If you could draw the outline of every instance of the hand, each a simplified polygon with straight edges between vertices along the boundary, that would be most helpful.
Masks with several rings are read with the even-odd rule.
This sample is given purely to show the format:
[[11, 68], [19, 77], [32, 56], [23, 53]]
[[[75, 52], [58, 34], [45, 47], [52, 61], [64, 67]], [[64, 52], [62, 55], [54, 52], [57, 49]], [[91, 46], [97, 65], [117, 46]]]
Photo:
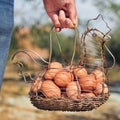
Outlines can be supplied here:
[[75, 0], [43, 0], [44, 2], [44, 6], [48, 15], [51, 19], [54, 25], [57, 32], [61, 31], [61, 29], [66, 28], [75, 28], [77, 25], [77, 12], [75, 2]]

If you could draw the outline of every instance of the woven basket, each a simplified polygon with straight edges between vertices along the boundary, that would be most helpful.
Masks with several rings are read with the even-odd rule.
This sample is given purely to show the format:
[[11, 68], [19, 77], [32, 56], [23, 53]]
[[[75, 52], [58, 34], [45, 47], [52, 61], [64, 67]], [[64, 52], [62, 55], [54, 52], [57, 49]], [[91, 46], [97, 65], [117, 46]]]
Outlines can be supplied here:
[[[108, 68], [106, 67], [106, 63], [104, 49], [105, 47], [107, 50], [113, 58], [115, 64], [115, 60], [114, 57], [110, 51], [105, 44], [108, 35], [110, 31], [110, 29], [106, 22], [105, 22], [103, 18], [102, 19], [105, 23], [108, 29], [107, 33], [104, 33], [95, 28], [89, 28], [87, 25], [87, 28], [80, 38], [80, 48], [81, 54], [77, 63], [78, 66], [82, 66], [81, 65], [88, 69], [89, 71], [99, 68], [107, 75]], [[99, 107], [107, 101], [110, 95], [109, 96], [109, 91], [105, 94], [103, 93], [94, 97], [87, 96], [75, 99], [71, 99], [67, 97], [57, 97], [49, 98], [45, 96], [44, 95], [41, 91], [37, 91], [35, 94], [30, 88], [29, 97], [31, 102], [36, 108], [44, 110], [57, 111], [90, 111]], [[93, 55], [91, 49], [89, 49], [90, 47], [92, 47], [87, 45], [91, 45], [86, 43], [90, 40], [92, 40], [94, 45], [95, 44], [96, 45], [96, 49], [100, 49], [96, 52], [100, 52], [97, 54], [101, 54], [99, 56], [99, 61], [96, 60], [98, 60], [97, 55], [91, 56]], [[23, 65], [21, 64], [22, 63], [17, 61], [13, 62], [18, 65], [19, 69], [19, 73], [22, 75], [26, 82], [26, 76], [23, 72]], [[16, 55], [21, 52], [23, 52], [29, 56], [33, 61], [37, 63], [34, 59], [34, 57], [30, 56], [28, 52], [32, 52], [29, 50], [25, 50], [27, 51], [19, 51], [15, 53], [12, 57], [12, 61]], [[76, 40], [74, 42], [74, 49], [73, 54], [70, 65], [72, 68], [72, 66], [74, 59], [75, 52], [76, 46]], [[26, 74], [30, 76], [28, 78], [32, 81], [33, 84], [35, 81], [35, 79], [31, 77], [31, 75], [28, 74]], [[51, 62], [51, 57], [52, 51], [50, 50], [50, 56], [48, 64]], [[44, 72], [39, 76], [38, 74], [38, 77], [43, 78], [44, 76]], [[97, 18], [91, 20], [95, 20], [96, 20], [102, 15], [98, 15]], [[98, 32], [102, 37], [97, 36]], [[48, 63], [41, 58], [41, 57], [39, 58], [43, 60], [41, 61]], [[50, 43], [50, 45], [50, 49], [52, 46]], [[88, 23], [91, 21], [90, 19], [90, 21], [88, 21]], [[90, 37], [90, 39], [87, 38]], [[93, 49], [92, 49], [93, 51], [95, 50]], [[96, 63], [99, 62], [99, 64]], [[61, 52], [61, 47], [60, 50]], [[37, 55], [39, 54], [34, 54]], [[47, 70], [46, 68], [45, 71]], [[108, 79], [107, 76], [106, 78]], [[74, 37], [76, 38], [76, 36]], [[94, 38], [94, 42], [93, 40]], [[60, 45], [59, 46], [60, 48]], [[114, 64], [113, 65], [114, 67]]]
[[79, 111], [77, 112], [82, 111], [90, 111], [99, 107], [107, 101], [109, 97], [109, 94], [103, 94], [96, 97], [89, 97], [87, 96], [83, 98], [79, 99], [75, 99], [75, 100], [67, 98], [45, 98], [42, 96], [37, 96], [31, 92], [29, 92], [29, 94], [30, 100], [33, 105], [34, 106], [39, 109], [45, 110], [56, 111], [77, 111], [75, 112]]

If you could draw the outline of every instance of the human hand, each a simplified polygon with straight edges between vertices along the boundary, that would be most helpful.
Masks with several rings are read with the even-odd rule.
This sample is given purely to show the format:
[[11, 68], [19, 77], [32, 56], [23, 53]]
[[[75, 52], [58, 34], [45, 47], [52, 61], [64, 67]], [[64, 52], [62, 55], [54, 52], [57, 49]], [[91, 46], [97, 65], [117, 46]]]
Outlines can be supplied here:
[[44, 6], [48, 15], [51, 19], [54, 25], [55, 29], [58, 32], [62, 30], [60, 29], [67, 28], [75, 28], [77, 25], [77, 12], [75, 2], [75, 0], [43, 0], [44, 2]]

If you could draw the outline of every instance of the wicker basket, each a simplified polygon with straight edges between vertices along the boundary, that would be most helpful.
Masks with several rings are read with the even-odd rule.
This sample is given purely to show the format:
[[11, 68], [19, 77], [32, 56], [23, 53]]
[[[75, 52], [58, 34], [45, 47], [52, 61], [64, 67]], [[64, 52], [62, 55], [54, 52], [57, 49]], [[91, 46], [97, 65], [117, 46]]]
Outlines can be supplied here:
[[[87, 28], [80, 38], [80, 51], [82, 51], [80, 57], [80, 58], [77, 63], [78, 66], [81, 65], [88, 69], [90, 73], [90, 71], [95, 69], [96, 68], [100, 68], [107, 76], [108, 67], [107, 69], [105, 57], [104, 48], [108, 49], [107, 50], [113, 58], [115, 64], [115, 60], [114, 57], [110, 51], [105, 44], [108, 35], [110, 31], [110, 29], [106, 22], [105, 22], [103, 18], [102, 19], [105, 23], [108, 29], [107, 33], [104, 33], [95, 28], [89, 28], [87, 23]], [[57, 111], [90, 111], [99, 107], [107, 101], [109, 97], [109, 92], [104, 94], [104, 93], [94, 97], [85, 96], [85, 97], [75, 99], [71, 99], [67, 97], [57, 97], [49, 98], [45, 96], [44, 95], [41, 91], [39, 93], [39, 91], [35, 93], [30, 89], [29, 96], [31, 102], [36, 108], [44, 110]], [[88, 37], [92, 38], [92, 41], [95, 37], [95, 40], [92, 45], [95, 43], [97, 49], [98, 48], [100, 49], [96, 52], [99, 52], [100, 56], [99, 54], [99, 61], [97, 61], [98, 59], [96, 56], [97, 55], [92, 56], [90, 46], [87, 48]], [[19, 63], [17, 60], [17, 62], [13, 62], [18, 65], [19, 69], [19, 73], [22, 75], [26, 82], [26, 77], [24, 73], [23, 72], [23, 66], [20, 61]], [[35, 62], [36, 62], [33, 57], [28, 54], [29, 50], [27, 51], [19, 51], [13, 55], [12, 60], [13, 60], [16, 55], [20, 52], [24, 52], [25, 53]], [[71, 61], [72, 62], [68, 65], [72, 66], [74, 58], [75, 52], [75, 51], [73, 51], [73, 55]], [[50, 51], [50, 56], [48, 64], [51, 62], [51, 55], [52, 51]], [[32, 81], [33, 83], [34, 81], [35, 83], [34, 78], [32, 78], [30, 74], [29, 77]], [[74, 42], [74, 50], [76, 49], [76, 40]], [[92, 20], [96, 20], [102, 15], [98, 15], [97, 18], [93, 19]], [[97, 36], [99, 34], [101, 34], [102, 37]], [[42, 78], [44, 74], [42, 73], [43, 75], [40, 75], [41, 77]], [[96, 39], [96, 36], [100, 37]], [[89, 23], [91, 20], [89, 20], [88, 22]], [[41, 57], [39, 58], [43, 60]], [[51, 44], [50, 47], [52, 47]], [[44, 62], [48, 63], [45, 61], [44, 61]], [[96, 63], [99, 62], [99, 64]], [[74, 37], [76, 38], [76, 36]], [[90, 43], [89, 45], [91, 45]], [[94, 50], [93, 48], [92, 50]], [[36, 55], [38, 55], [37, 53]], [[39, 75], [37, 76], [39, 77]], [[114, 64], [113, 65], [114, 67]], [[45, 70], [46, 72], [46, 69]]]
[[107, 101], [109, 97], [109, 94], [103, 94], [96, 97], [87, 97], [87, 96], [83, 98], [79, 99], [75, 99], [75, 100], [67, 98], [45, 98], [42, 96], [37, 95], [37, 96], [31, 92], [29, 92], [29, 94], [30, 100], [33, 105], [34, 106], [39, 109], [45, 110], [56, 111], [77, 111], [75, 112], [79, 111], [77, 112], [82, 111], [90, 111], [99, 107]]

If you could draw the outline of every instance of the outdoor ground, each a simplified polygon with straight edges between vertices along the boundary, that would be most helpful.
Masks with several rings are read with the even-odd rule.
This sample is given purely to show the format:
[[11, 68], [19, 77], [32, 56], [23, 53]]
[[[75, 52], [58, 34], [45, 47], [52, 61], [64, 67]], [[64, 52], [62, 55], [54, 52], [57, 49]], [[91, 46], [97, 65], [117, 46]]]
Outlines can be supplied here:
[[120, 106], [119, 108], [120, 102], [120, 93], [111, 93], [109, 100], [99, 108], [95, 110], [88, 112], [63, 112], [57, 111], [59, 112], [51, 111], [53, 112], [40, 110], [32, 106], [29, 99], [28, 94], [30, 88], [30, 84], [24, 82], [19, 79], [18, 74], [15, 73], [17, 72], [12, 72], [8, 71], [11, 70], [7, 68], [6, 70], [5, 77], [2, 87], [0, 98], [0, 120], [120, 120]]

